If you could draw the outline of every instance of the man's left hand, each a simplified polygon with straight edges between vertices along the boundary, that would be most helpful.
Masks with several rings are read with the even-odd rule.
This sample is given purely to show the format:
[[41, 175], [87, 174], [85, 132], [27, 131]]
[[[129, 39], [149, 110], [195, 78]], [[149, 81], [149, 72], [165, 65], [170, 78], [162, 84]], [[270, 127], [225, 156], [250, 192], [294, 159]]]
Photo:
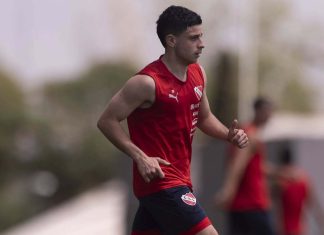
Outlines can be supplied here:
[[247, 135], [244, 131], [243, 129], [239, 129], [238, 126], [238, 121], [235, 119], [232, 123], [231, 127], [229, 128], [228, 137], [227, 136], [228, 141], [240, 148], [244, 148], [245, 147], [249, 144], [249, 140]]

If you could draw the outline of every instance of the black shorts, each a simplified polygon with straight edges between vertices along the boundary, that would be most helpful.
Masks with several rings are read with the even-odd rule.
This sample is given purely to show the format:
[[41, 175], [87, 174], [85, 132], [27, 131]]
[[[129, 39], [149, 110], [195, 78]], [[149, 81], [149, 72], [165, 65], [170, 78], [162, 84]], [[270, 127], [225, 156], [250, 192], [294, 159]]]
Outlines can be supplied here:
[[184, 186], [175, 187], [167, 189], [139, 198], [139, 207], [136, 213], [132, 229], [132, 235], [192, 235], [197, 233], [211, 224], [205, 213], [188, 187]]
[[258, 210], [253, 210], [255, 211], [234, 212], [230, 212], [229, 215], [229, 234], [232, 235], [274, 235], [274, 231], [273, 226], [271, 219], [270, 214], [268, 211]]

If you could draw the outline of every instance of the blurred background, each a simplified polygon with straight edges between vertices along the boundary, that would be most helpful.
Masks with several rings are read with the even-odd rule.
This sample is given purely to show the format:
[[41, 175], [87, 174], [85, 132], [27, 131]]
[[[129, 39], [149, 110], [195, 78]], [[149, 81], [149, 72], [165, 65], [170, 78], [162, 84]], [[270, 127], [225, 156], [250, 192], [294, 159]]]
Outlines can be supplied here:
[[[241, 124], [252, 118], [251, 101], [258, 95], [269, 97], [276, 105], [276, 113], [265, 130], [264, 137], [268, 144], [269, 160], [275, 162], [278, 151], [283, 146], [290, 146], [298, 159], [298, 164], [306, 169], [315, 185], [320, 201], [324, 204], [323, 166], [324, 122], [324, 17], [322, 13], [324, 2], [320, 0], [206, 0], [198, 1], [142, 0], [138, 1], [124, 0], [0, 0], [0, 235], [50, 235], [55, 234], [102, 235], [106, 234], [127, 235], [137, 204], [131, 189], [131, 161], [110, 144], [95, 127], [98, 118], [110, 98], [130, 76], [163, 53], [163, 49], [156, 35], [155, 23], [160, 13], [171, 4], [185, 6], [199, 13], [203, 18], [205, 48], [200, 63], [205, 67], [208, 77], [208, 92], [211, 108], [218, 118], [227, 125], [237, 116]], [[225, 150], [224, 144], [198, 133], [195, 139], [192, 171], [195, 191], [220, 233], [226, 234], [226, 219], [222, 212], [213, 209], [210, 200], [223, 181]], [[312, 215], [308, 215], [308, 235], [318, 235]]]

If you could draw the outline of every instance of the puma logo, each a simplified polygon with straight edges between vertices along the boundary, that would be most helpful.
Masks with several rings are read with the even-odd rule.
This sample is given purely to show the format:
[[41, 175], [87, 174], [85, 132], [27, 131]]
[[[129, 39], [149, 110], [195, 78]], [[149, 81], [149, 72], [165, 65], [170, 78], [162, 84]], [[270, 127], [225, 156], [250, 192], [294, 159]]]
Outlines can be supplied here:
[[169, 94], [169, 96], [168, 97], [172, 99], [175, 99], [177, 102], [178, 104], [178, 91], [175, 95], [173, 94]]

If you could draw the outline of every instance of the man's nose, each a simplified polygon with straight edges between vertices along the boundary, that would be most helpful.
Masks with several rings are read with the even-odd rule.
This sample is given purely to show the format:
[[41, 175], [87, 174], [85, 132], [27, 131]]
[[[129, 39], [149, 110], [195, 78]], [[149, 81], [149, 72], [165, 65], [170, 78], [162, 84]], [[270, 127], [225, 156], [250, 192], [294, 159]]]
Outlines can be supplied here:
[[205, 47], [203, 42], [200, 38], [198, 46], [201, 50], [202, 49]]

